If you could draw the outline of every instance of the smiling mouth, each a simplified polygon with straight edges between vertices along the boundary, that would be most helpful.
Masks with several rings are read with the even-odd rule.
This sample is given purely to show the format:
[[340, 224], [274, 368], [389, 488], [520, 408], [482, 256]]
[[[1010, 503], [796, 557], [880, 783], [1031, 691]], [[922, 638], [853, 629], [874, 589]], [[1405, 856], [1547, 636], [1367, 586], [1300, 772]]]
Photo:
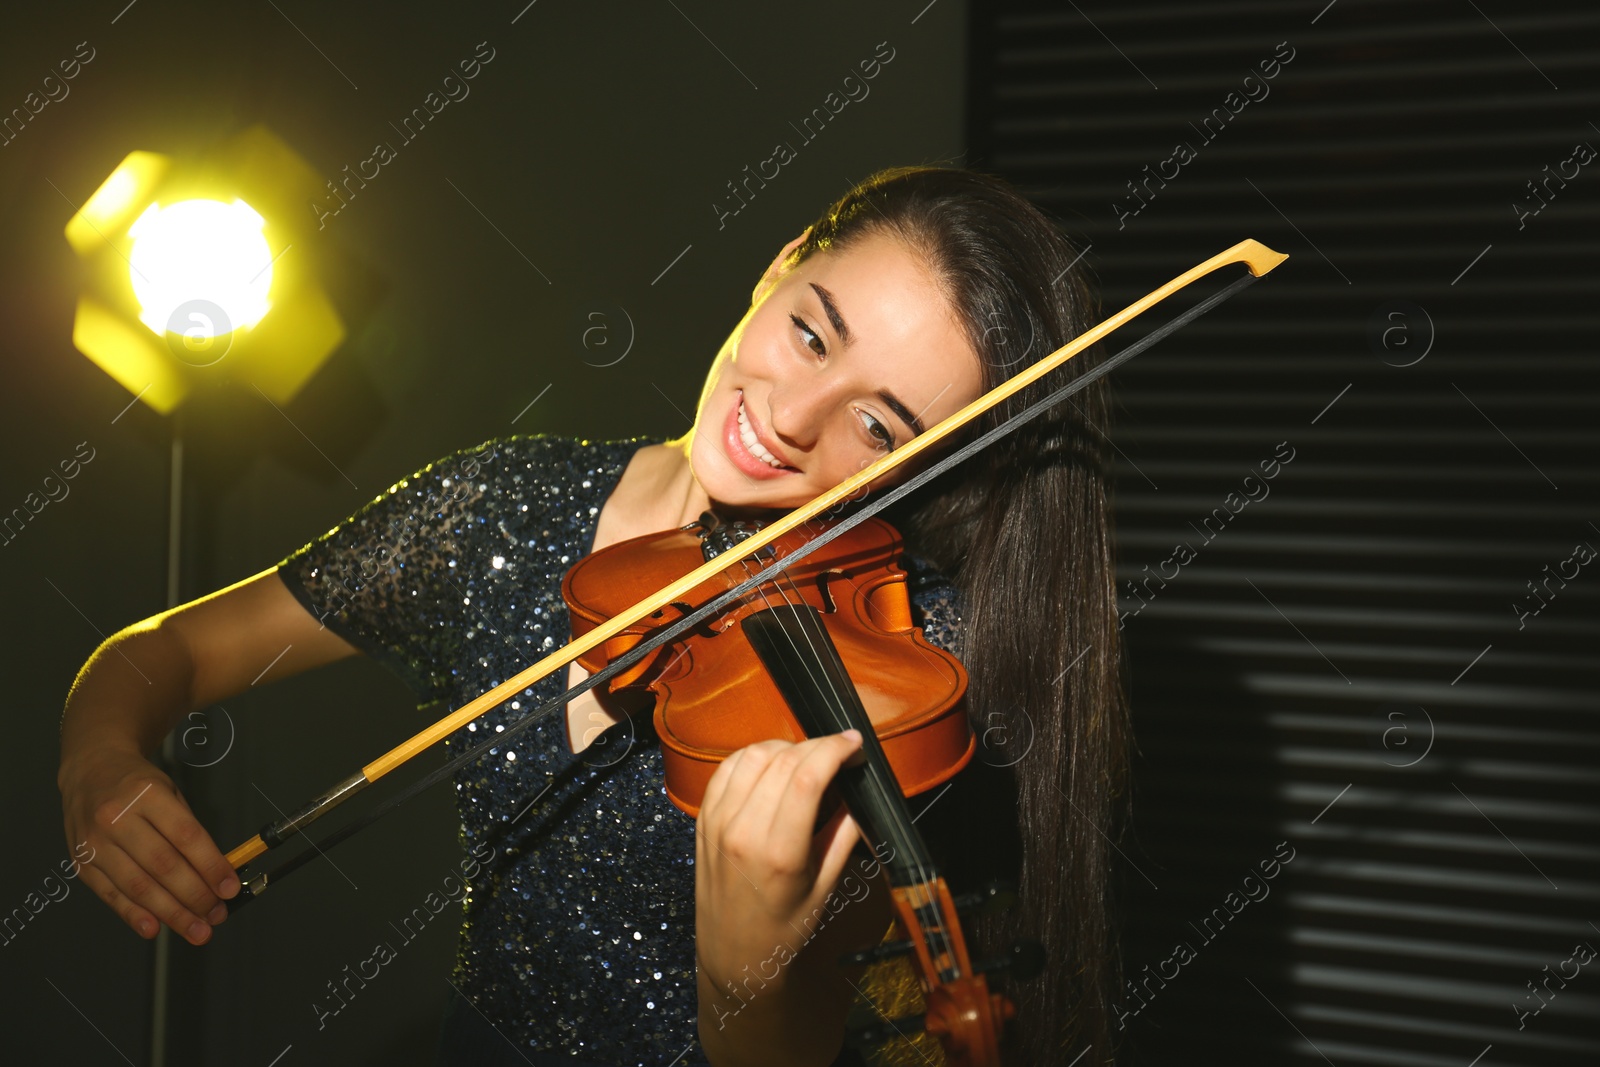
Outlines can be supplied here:
[[763, 445], [753, 429], [745, 409], [744, 396], [741, 390], [739, 396], [737, 414], [738, 429], [740, 440], [749, 454], [777, 470], [797, 470], [797, 468], [784, 464]]

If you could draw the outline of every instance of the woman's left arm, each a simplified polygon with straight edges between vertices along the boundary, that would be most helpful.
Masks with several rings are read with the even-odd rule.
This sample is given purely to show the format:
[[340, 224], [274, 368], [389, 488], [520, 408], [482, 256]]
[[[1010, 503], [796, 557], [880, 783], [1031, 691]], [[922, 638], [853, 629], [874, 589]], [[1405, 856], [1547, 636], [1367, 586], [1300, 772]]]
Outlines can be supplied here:
[[837, 962], [840, 954], [877, 943], [892, 918], [885, 878], [844, 871], [859, 831], [843, 811], [813, 833], [825, 788], [860, 749], [860, 735], [851, 731], [795, 744], [773, 741], [750, 746], [729, 756], [711, 778], [697, 823], [696, 864], [696, 926], [699, 1038], [709, 1060], [718, 1067], [830, 1064], [842, 1046], [845, 1016], [856, 991]]

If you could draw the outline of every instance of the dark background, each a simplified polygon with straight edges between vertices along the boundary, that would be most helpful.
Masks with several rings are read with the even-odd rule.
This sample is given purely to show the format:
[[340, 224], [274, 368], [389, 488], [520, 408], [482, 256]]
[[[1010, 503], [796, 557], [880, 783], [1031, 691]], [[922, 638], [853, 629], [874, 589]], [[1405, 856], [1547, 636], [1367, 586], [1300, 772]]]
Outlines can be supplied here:
[[[1197, 958], [1130, 1016], [1125, 1062], [1482, 1064], [1593, 1062], [1600, 978], [1587, 966], [1520, 1032], [1511, 1006], [1599, 930], [1595, 576], [1585, 569], [1521, 627], [1511, 604], [1596, 531], [1596, 173], [1591, 163], [1519, 230], [1514, 205], [1581, 140], [1600, 147], [1596, 16], [1586, 4], [1426, 3], [957, 4], [513, 3], [334, 10], [284, 2], [230, 6], [141, 2], [8, 13], [0, 53], [0, 110], [10, 110], [85, 39], [97, 56], [0, 156], [0, 315], [5, 360], [0, 509], [15, 507], [83, 440], [96, 458], [0, 555], [12, 697], [0, 912], [19, 906], [65, 856], [54, 786], [57, 714], [73, 674], [102, 636], [165, 607], [169, 425], [132, 399], [70, 344], [79, 270], [61, 227], [130, 149], [193, 153], [259, 120], [330, 177], [356, 160], [483, 40], [497, 57], [303, 252], [352, 257], [379, 285], [330, 364], [282, 414], [251, 397], [220, 397], [190, 425], [184, 592], [192, 596], [257, 573], [431, 458], [509, 431], [615, 436], [684, 430], [705, 368], [773, 253], [848, 183], [886, 164], [963, 161], [1016, 179], [1082, 240], [1112, 310], [1246, 235], [1292, 254], [1275, 274], [1117, 374], [1118, 522], [1132, 689], [1142, 752], [1132, 832], [1122, 841], [1126, 966], [1138, 978], [1188, 939]], [[457, 864], [448, 792], [436, 791], [304, 871], [197, 950], [176, 943], [169, 1063], [428, 1062], [455, 933], [436, 924], [321, 1032], [310, 1002]], [[252, 833], [271, 812], [327, 785], [424, 723], [400, 683], [364, 660], [245, 694], [206, 719], [185, 784], [223, 848]], [[25, 1062], [147, 1062], [151, 951], [75, 882], [3, 947], [5, 1048]], [[896, 59], [751, 205], [719, 230], [712, 202], [885, 39]], [[1189, 931], [1285, 840], [1296, 858], [1211, 944]], [[1194, 530], [1282, 441], [1296, 458], [1209, 543]], [[1192, 129], [1282, 43], [1295, 55], [1210, 143]], [[631, 318], [635, 344], [610, 368], [581, 342], [590, 309]], [[1199, 151], [1135, 216], [1127, 187], [1183, 140]], [[1200, 549], [1177, 579], [1132, 592], [1185, 539]]]
[[[1600, 148], [1596, 100], [1600, 14], [1591, 3], [1317, 2], [1307, 3], [1002, 4], [976, 20], [969, 155], [1021, 184], [1090, 242], [1108, 307], [1122, 307], [1171, 272], [1250, 235], [1292, 256], [1267, 279], [1117, 374], [1119, 566], [1140, 758], [1127, 865], [1126, 970], [1149, 990], [1128, 998], [1127, 1063], [1590, 1064], [1600, 1050], [1600, 980], [1566, 960], [1600, 935], [1596, 576], [1569, 563], [1578, 544], [1597, 546], [1596, 218], [1600, 189], [1591, 163], [1531, 193], [1581, 143]], [[1266, 896], [1206, 935], [1196, 930], [1282, 842], [1296, 851]], [[1228, 505], [1228, 495], [1263, 491], [1245, 476], [1292, 449], [1261, 502]], [[1528, 587], [1561, 568], [1567, 575], [1536, 600]], [[1195, 150], [1192, 162], [1162, 166], [1181, 142]], [[1176, 574], [1169, 560], [1180, 543], [1197, 552]], [[1178, 942], [1196, 953], [1172, 976]]]

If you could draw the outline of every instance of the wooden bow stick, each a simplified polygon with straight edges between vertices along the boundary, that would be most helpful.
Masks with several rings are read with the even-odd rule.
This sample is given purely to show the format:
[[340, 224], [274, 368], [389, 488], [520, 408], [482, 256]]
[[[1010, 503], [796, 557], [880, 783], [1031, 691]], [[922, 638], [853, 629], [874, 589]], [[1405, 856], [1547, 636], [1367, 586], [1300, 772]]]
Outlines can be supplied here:
[[669, 603], [678, 600], [732, 564], [755, 555], [772, 542], [867, 488], [873, 481], [943, 440], [978, 416], [1038, 380], [1165, 299], [1203, 277], [1229, 264], [1242, 263], [1253, 277], [1264, 276], [1288, 257], [1248, 238], [1197, 265], [1108, 318], [914, 438], [742, 542], [740, 552], [713, 559], [435, 722], [292, 813], [229, 852], [226, 859], [237, 869], [272, 849], [354, 794], [469, 723]]

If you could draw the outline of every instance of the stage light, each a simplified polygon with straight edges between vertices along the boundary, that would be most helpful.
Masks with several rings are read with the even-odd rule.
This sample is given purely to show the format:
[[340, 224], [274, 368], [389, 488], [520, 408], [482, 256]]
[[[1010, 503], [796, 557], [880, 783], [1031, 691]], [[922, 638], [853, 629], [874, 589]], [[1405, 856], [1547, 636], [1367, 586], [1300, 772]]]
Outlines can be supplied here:
[[[131, 151], [70, 219], [64, 233], [85, 268], [73, 326], [74, 345], [142, 402], [163, 416], [170, 436], [167, 580], [168, 608], [186, 599], [183, 532], [196, 486], [186, 472], [186, 441], [197, 423], [182, 406], [204, 387], [228, 384], [254, 389], [275, 405], [286, 405], [342, 343], [346, 327], [318, 279], [325, 257], [336, 256], [311, 226], [325, 184], [309, 166], [266, 128], [256, 125], [197, 158], [181, 160], [149, 151]], [[152, 976], [151, 1063], [165, 1063], [169, 1012], [170, 933], [164, 926], [158, 936]], [[182, 771], [171, 736], [162, 748], [168, 772], [182, 784]], [[348, 293], [352, 261], [340, 256], [333, 267]], [[215, 454], [215, 436], [195, 432], [200, 455]]]
[[141, 309], [139, 319], [155, 333], [175, 332], [191, 336], [189, 330], [172, 329], [176, 323], [199, 323], [192, 335], [208, 341], [237, 329], [253, 327], [269, 310], [267, 295], [271, 285], [272, 253], [262, 230], [266, 220], [245, 202], [237, 199], [230, 204], [217, 200], [185, 200], [165, 207], [152, 203], [128, 230], [133, 243], [129, 258], [130, 280]]
[[76, 347], [153, 410], [169, 415], [206, 381], [222, 377], [256, 389], [276, 403], [287, 403], [321, 366], [346, 336], [343, 321], [320, 285], [310, 203], [322, 193], [322, 182], [305, 162], [267, 129], [256, 125], [201, 158], [182, 161], [147, 151], [131, 152], [67, 223], [66, 237], [87, 268], [72, 331]]

